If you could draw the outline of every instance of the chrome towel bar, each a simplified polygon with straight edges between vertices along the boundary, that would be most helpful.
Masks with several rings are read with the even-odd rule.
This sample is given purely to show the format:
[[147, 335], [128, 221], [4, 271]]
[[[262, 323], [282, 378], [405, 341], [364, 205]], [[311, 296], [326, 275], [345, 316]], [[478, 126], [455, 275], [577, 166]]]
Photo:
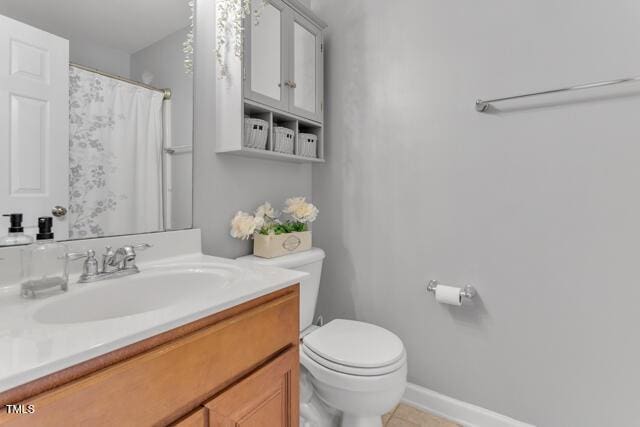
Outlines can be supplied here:
[[485, 100], [477, 99], [475, 103], [475, 107], [478, 112], [486, 112], [493, 103], [530, 97], [563, 92], [577, 91], [587, 89], [609, 86], [638, 81], [640, 81], [640, 76], [633, 77], [612, 80], [595, 82], [555, 89], [529, 93], [506, 97]]

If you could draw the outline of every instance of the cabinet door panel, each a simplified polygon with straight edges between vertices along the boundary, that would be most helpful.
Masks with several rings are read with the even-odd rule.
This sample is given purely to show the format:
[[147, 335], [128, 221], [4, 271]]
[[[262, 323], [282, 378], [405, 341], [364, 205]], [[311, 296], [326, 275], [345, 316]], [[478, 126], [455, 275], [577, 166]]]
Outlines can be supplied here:
[[259, 369], [212, 400], [205, 405], [209, 410], [209, 427], [299, 427], [299, 369], [298, 346], [291, 348], [276, 359]]
[[208, 427], [208, 410], [205, 408], [200, 408], [190, 414], [177, 422], [171, 425], [171, 427]]
[[323, 66], [322, 37], [321, 31], [300, 15], [294, 15], [291, 40], [292, 44], [291, 50], [293, 56], [290, 63], [293, 86], [292, 94], [290, 98], [290, 111], [301, 116], [318, 121], [322, 121], [322, 70]]
[[278, 108], [285, 108], [288, 104], [288, 88], [284, 85], [286, 70], [285, 66], [287, 59], [285, 24], [288, 20], [287, 11], [284, 4], [278, 0], [251, 0], [252, 13], [245, 25], [247, 33], [245, 40], [245, 97]]

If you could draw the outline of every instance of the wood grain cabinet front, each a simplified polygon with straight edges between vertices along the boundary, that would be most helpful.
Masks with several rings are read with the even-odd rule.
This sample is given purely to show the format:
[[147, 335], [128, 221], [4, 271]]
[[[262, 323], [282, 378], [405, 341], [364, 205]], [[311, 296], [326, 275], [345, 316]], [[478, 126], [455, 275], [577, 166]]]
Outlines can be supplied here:
[[96, 427], [155, 426], [171, 425], [186, 427], [209, 425], [224, 426], [298, 426], [298, 385], [299, 293], [297, 285], [275, 293], [278, 297], [266, 296], [254, 301], [243, 311], [235, 307], [227, 317], [149, 350], [73, 381], [58, 386], [15, 403], [34, 406], [34, 414], [14, 414], [0, 413], [0, 427], [63, 427], [86, 426]]
[[171, 427], [208, 427], [209, 424], [208, 411], [206, 408], [202, 407], [196, 410], [182, 419], [171, 425]]
[[291, 348], [279, 357], [264, 366], [205, 404], [209, 411], [209, 427], [247, 427], [258, 426], [281, 427], [297, 427], [299, 423], [298, 374], [298, 356], [296, 348]]

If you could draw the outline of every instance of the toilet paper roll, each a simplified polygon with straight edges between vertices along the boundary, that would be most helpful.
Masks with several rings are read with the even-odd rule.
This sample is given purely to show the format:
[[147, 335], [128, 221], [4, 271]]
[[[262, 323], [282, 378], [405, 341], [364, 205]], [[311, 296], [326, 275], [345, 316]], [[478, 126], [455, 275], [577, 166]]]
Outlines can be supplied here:
[[452, 305], [457, 306], [461, 306], [462, 302], [461, 289], [457, 287], [454, 287], [442, 285], [439, 284], [436, 288], [435, 291], [436, 300], [440, 303]]

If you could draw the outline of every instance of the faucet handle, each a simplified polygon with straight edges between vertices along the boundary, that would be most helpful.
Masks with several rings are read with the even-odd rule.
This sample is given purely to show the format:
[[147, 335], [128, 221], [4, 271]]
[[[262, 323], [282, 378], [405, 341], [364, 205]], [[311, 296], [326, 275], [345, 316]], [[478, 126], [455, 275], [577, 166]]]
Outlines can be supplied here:
[[83, 273], [81, 279], [96, 275], [99, 273], [98, 268], [98, 263], [95, 257], [95, 251], [89, 250], [84, 253], [71, 253], [67, 254], [67, 259], [72, 261], [81, 259], [86, 258], [86, 259], [83, 265]]
[[79, 259], [95, 257], [95, 252], [92, 250], [88, 250], [85, 252], [70, 253], [66, 254], [67, 259], [71, 261], [79, 260]]

